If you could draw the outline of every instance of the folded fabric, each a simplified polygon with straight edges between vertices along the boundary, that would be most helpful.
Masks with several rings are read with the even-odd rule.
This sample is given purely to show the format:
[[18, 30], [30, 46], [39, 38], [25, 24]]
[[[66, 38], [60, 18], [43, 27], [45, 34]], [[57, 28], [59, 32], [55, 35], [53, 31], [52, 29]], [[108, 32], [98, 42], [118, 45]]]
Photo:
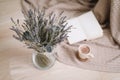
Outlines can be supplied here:
[[[103, 37], [94, 40], [88, 41], [79, 42], [75, 44], [68, 44], [68, 41], [65, 41], [58, 45], [56, 49], [57, 54], [56, 55], [58, 60], [63, 63], [82, 68], [93, 70], [105, 71], [112, 72], [120, 72], [120, 33], [120, 23], [119, 25], [120, 19], [120, 0], [43, 0], [21, 0], [22, 5], [22, 9], [25, 14], [28, 10], [30, 8], [38, 9], [45, 8], [47, 12], [48, 15], [49, 13], [49, 12], [53, 11], [57, 14], [58, 14], [62, 11], [64, 11], [64, 15], [68, 17], [68, 19], [79, 16], [84, 13], [89, 11], [92, 10], [95, 16], [102, 27], [103, 29]], [[91, 50], [94, 55], [94, 58], [86, 62], [81, 62], [78, 58], [77, 50], [79, 45], [81, 45], [82, 44], [86, 44], [90, 46]], [[89, 17], [87, 18], [89, 19], [85, 19], [85, 21], [91, 21]], [[78, 34], [74, 35], [77, 36]]]

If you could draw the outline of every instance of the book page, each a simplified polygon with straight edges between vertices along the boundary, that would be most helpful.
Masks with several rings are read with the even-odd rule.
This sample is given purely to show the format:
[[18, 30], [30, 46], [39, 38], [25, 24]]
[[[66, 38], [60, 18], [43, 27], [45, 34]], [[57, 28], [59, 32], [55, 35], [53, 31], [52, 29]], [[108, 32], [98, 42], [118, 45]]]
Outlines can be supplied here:
[[77, 42], [82, 41], [86, 39], [87, 39], [85, 34], [82, 28], [82, 27], [77, 19], [78, 18], [75, 18], [67, 21], [68, 25], [68, 26], [72, 26], [72, 27], [69, 33], [68, 34], [68, 38], [67, 38], [70, 44], [76, 43]]
[[97, 20], [92, 11], [88, 11], [90, 12], [85, 13], [82, 15], [78, 17], [71, 19], [67, 21], [68, 25], [68, 26], [72, 25], [72, 29], [70, 31], [72, 32], [68, 33], [69, 38], [68, 36], [68, 39], [69, 43], [71, 44], [81, 41], [86, 40], [90, 40], [98, 38], [103, 36], [103, 31], [100, 25]]
[[81, 26], [84, 31], [85, 35], [86, 33], [87, 40], [90, 40], [98, 38], [102, 36], [103, 35], [103, 31], [100, 25], [97, 20], [92, 11], [90, 11], [78, 17], [78, 21], [81, 23], [78, 25], [83, 25]]

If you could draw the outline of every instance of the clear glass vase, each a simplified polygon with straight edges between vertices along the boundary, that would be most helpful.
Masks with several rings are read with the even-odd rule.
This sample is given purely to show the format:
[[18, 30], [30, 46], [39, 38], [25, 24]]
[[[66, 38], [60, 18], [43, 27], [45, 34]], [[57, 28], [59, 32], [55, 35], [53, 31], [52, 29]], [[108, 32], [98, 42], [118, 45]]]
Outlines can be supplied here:
[[50, 52], [52, 53], [46, 52], [42, 53], [36, 52], [34, 54], [33, 52], [32, 59], [33, 63], [36, 68], [44, 70], [47, 69], [51, 68], [54, 64], [56, 59], [54, 55], [54, 53]]

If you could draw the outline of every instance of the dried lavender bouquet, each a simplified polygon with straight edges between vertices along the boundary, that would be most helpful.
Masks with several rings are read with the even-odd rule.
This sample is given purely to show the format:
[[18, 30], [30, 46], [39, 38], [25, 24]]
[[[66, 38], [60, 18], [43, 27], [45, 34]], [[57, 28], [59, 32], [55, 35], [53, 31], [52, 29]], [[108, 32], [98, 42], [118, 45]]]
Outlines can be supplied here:
[[56, 44], [61, 42], [67, 37], [67, 33], [69, 32], [70, 27], [68, 27], [66, 28], [67, 25], [66, 20], [66, 16], [61, 16], [61, 13], [57, 18], [54, 13], [50, 13], [49, 16], [46, 17], [46, 15], [45, 10], [37, 11], [33, 10], [29, 10], [27, 14], [24, 14], [25, 18], [24, 22], [21, 24], [19, 23], [19, 19], [16, 20], [18, 21], [14, 21], [11, 17], [11, 19], [14, 24], [10, 29], [16, 32], [17, 35], [13, 35], [13, 37], [20, 41], [25, 43], [28, 47], [29, 48], [33, 49], [38, 52], [42, 53], [48, 51], [46, 52], [51, 52], [55, 46]]

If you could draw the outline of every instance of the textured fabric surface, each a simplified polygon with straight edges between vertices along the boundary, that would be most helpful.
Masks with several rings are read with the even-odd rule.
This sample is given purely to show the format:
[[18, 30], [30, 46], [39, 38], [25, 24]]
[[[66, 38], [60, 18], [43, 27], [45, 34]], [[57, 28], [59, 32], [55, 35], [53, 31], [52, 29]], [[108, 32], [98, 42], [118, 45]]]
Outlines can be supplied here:
[[120, 44], [120, 22], [119, 24], [120, 20], [120, 1], [118, 0], [111, 0], [111, 8], [110, 12], [111, 10], [110, 14], [111, 12], [110, 17], [110, 24], [111, 28], [110, 26], [111, 30], [112, 35], [116, 42]]
[[[95, 40], [87, 41], [80, 42], [72, 45], [68, 44], [67, 41], [64, 42], [58, 45], [56, 49], [57, 53], [56, 55], [58, 60], [63, 63], [75, 66], [82, 68], [95, 70], [113, 72], [120, 72], [120, 33], [120, 26], [119, 22], [120, 12], [120, 1], [118, 0], [43, 0], [21, 0], [22, 6], [22, 11], [26, 13], [29, 8], [36, 8], [34, 9], [41, 8], [39, 9], [45, 8], [47, 12], [48, 13], [52, 11], [53, 11], [57, 14], [58, 14], [62, 11], [64, 11], [64, 15], [65, 15], [69, 18], [67, 19], [78, 16], [90, 10], [92, 10], [94, 13], [97, 19], [103, 28], [104, 32], [104, 36], [101, 38]], [[91, 51], [95, 56], [96, 57], [86, 62], [82, 62], [78, 59], [77, 54], [77, 49], [80, 44], [87, 44], [91, 47]]]

